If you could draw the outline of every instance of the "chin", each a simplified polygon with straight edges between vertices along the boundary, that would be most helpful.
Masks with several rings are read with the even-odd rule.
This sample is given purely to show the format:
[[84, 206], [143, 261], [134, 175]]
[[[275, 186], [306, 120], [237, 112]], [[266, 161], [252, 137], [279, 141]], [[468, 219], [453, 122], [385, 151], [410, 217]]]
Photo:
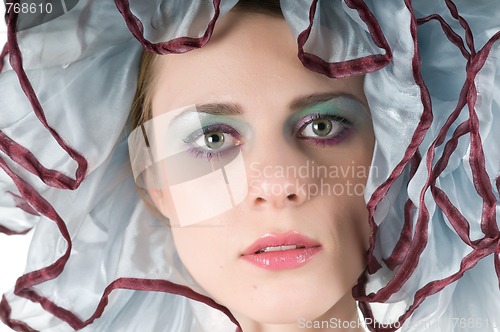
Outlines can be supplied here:
[[317, 298], [314, 304], [306, 302], [300, 303], [283, 303], [278, 306], [272, 305], [265, 305], [261, 308], [247, 312], [247, 317], [253, 321], [268, 324], [274, 324], [278, 325], [285, 324], [297, 324], [301, 318], [310, 321], [318, 319], [328, 313], [329, 311], [335, 304], [331, 302], [326, 305], [317, 303]]
[[[254, 321], [269, 324], [297, 324], [299, 319], [314, 320], [325, 315], [346, 295], [350, 295], [350, 288], [346, 289], [335, 289], [335, 287], [324, 287], [318, 288], [318, 285], [325, 285], [325, 280], [316, 280], [309, 278], [302, 278], [299, 285], [291, 280], [285, 280], [277, 281], [276, 285], [269, 285], [252, 293], [252, 298], [256, 299], [248, 304], [239, 302], [237, 310], [243, 315]], [[305, 285], [304, 280], [310, 280]]]

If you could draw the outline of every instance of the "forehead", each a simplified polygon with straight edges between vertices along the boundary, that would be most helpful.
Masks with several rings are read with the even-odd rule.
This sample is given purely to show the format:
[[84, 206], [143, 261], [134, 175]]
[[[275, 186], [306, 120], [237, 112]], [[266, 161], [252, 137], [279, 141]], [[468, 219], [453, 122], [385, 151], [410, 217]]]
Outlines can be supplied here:
[[178, 108], [191, 104], [225, 102], [246, 105], [253, 108], [280, 107], [280, 102], [287, 103], [298, 96], [332, 92], [352, 94], [363, 101], [362, 85], [363, 81], [362, 77], [355, 77], [344, 79], [331, 79], [323, 75], [307, 70], [297, 57], [297, 45], [284, 19], [263, 14], [232, 12], [220, 20], [216, 27], [212, 38], [205, 47], [182, 54], [161, 56], [155, 64], [155, 74], [158, 75], [153, 94], [153, 111], [156, 115], [166, 110]]

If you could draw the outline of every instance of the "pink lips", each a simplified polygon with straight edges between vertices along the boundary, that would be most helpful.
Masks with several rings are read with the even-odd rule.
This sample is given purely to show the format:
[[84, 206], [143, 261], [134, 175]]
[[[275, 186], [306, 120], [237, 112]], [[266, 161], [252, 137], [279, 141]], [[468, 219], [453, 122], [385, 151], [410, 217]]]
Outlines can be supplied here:
[[295, 231], [278, 234], [271, 233], [263, 235], [245, 250], [241, 257], [247, 261], [261, 268], [269, 270], [279, 270], [295, 268], [303, 265], [310, 261], [316, 253], [322, 250], [321, 245], [317, 242]]

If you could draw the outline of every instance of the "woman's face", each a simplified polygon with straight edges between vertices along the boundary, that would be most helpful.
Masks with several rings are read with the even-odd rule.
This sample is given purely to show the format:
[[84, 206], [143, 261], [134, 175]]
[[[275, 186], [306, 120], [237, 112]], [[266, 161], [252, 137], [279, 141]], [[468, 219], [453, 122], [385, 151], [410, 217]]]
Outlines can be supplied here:
[[[352, 300], [350, 290], [365, 267], [364, 254], [367, 248], [369, 234], [368, 217], [363, 195], [372, 155], [374, 136], [363, 90], [363, 77], [332, 79], [305, 69], [296, 56], [297, 46], [284, 20], [260, 14], [231, 13], [219, 22], [211, 41], [204, 48], [183, 54], [160, 57], [155, 66], [157, 77], [152, 102], [154, 116], [190, 105], [210, 105], [216, 124], [203, 132], [199, 138], [186, 141], [201, 151], [193, 156], [193, 164], [204, 159], [216, 158], [219, 150], [238, 147], [245, 167], [247, 194], [236, 207], [196, 224], [180, 227], [170, 190], [149, 191], [157, 207], [171, 220], [173, 234], [178, 253], [187, 270], [212, 298], [229, 308], [238, 318], [270, 323], [294, 323], [299, 318], [314, 319], [323, 315], [348, 298]], [[196, 198], [207, 191], [207, 200], [215, 204], [213, 192], [209, 187], [199, 187]], [[195, 211], [200, 200], [186, 201]]]

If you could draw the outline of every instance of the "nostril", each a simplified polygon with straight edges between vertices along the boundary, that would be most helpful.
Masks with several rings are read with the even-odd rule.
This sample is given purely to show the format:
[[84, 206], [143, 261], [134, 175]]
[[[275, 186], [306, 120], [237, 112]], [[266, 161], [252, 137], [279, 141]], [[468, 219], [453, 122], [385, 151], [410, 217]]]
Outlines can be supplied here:
[[258, 197], [256, 199], [257, 204], [258, 203], [264, 203], [266, 200], [264, 198]]
[[289, 194], [287, 197], [288, 200], [294, 202], [296, 202], [298, 200], [298, 196], [295, 194]]

